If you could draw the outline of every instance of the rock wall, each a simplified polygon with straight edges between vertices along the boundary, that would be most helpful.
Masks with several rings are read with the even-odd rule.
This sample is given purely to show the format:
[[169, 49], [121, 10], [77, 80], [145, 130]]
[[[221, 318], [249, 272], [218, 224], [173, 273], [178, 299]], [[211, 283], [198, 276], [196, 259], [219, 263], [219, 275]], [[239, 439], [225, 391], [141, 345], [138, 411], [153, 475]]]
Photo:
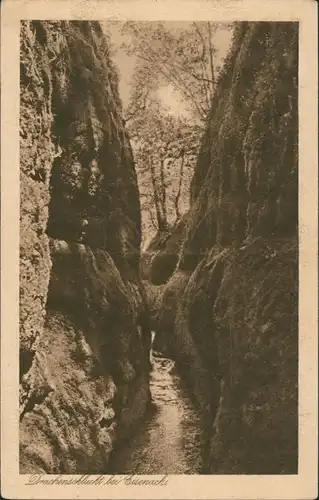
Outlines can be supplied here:
[[21, 179], [20, 272], [20, 404], [21, 412], [20, 435], [20, 473], [106, 473], [108, 460], [115, 441], [127, 437], [143, 415], [149, 403], [149, 359], [150, 335], [144, 289], [139, 279], [140, 211], [137, 184], [131, 148], [121, 117], [121, 105], [118, 95], [116, 70], [111, 62], [108, 42], [97, 22], [49, 22], [21, 22], [21, 96], [20, 119], [21, 136], [20, 149]]
[[185, 213], [181, 218], [179, 222], [168, 227], [167, 230], [157, 233], [143, 253], [141, 257], [141, 274], [144, 279], [149, 281], [154, 285], [160, 286], [166, 283], [172, 275], [177, 266], [180, 248], [183, 241], [188, 220], [189, 214]]
[[[176, 268], [164, 289], [157, 328], [162, 343], [169, 345], [182, 373], [207, 417], [206, 433], [207, 437], [206, 461], [208, 473], [237, 474], [297, 473], [298, 437], [298, 104], [298, 25], [294, 23], [245, 23], [236, 24], [231, 49], [217, 83], [217, 87], [192, 183], [191, 206], [177, 259]], [[158, 261], [165, 252], [161, 249], [156, 256]]]

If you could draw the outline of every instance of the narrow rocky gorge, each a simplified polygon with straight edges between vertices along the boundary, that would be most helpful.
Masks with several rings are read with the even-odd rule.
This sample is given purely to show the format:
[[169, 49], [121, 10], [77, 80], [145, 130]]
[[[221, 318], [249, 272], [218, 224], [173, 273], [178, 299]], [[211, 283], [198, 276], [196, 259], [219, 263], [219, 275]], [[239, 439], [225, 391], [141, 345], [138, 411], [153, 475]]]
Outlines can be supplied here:
[[[107, 42], [98, 22], [22, 22], [21, 27], [20, 181], [21, 191], [20, 258], [20, 473], [107, 473], [114, 446], [137, 434], [151, 405], [151, 333], [156, 332], [153, 348], [172, 360], [200, 415], [203, 469], [206, 474], [293, 474], [297, 472], [298, 428], [298, 26], [293, 23], [241, 23], [235, 27], [232, 46], [216, 85], [216, 91], [192, 181], [190, 210], [169, 231], [156, 235], [146, 252], [141, 256], [141, 210], [132, 149], [124, 124], [117, 79]], [[187, 398], [180, 415], [194, 414]], [[200, 472], [181, 467], [174, 462], [176, 473]], [[150, 443], [158, 435], [150, 429]], [[188, 431], [185, 425], [174, 436]]]

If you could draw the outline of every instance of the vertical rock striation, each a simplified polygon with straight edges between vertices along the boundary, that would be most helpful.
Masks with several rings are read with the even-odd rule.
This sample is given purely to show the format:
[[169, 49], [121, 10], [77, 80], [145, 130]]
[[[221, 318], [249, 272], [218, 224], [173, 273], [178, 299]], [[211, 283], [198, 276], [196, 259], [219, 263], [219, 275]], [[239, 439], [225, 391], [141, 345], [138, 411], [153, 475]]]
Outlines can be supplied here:
[[[207, 416], [207, 472], [212, 473], [241, 474], [297, 473], [298, 409], [298, 103], [298, 23], [244, 23], [235, 26], [232, 46], [219, 79], [192, 184], [192, 201], [175, 271], [165, 287], [159, 318], [159, 334], [164, 334], [184, 376]], [[163, 250], [159, 250], [154, 266], [160, 261]]]
[[121, 117], [121, 105], [118, 95], [116, 71], [110, 59], [108, 43], [97, 22], [44, 22], [35, 21], [21, 23], [21, 102], [20, 115], [21, 137], [20, 153], [21, 163], [20, 314], [20, 402], [21, 412], [20, 435], [20, 473], [106, 473], [110, 453], [115, 439], [125, 438], [143, 415], [150, 399], [148, 380], [150, 335], [143, 289], [139, 279], [140, 211], [137, 184], [131, 148]]

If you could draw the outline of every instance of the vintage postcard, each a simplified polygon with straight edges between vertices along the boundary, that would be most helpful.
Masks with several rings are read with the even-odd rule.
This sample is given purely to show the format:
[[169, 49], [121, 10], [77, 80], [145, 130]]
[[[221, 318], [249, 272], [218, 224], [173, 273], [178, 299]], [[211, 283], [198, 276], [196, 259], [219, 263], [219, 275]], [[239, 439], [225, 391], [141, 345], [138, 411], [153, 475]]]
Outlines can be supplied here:
[[317, 495], [317, 372], [317, 215], [318, 211], [317, 102], [317, 5], [315, 1], [105, 0], [4, 0], [1, 10], [1, 491], [5, 499], [315, 499]]

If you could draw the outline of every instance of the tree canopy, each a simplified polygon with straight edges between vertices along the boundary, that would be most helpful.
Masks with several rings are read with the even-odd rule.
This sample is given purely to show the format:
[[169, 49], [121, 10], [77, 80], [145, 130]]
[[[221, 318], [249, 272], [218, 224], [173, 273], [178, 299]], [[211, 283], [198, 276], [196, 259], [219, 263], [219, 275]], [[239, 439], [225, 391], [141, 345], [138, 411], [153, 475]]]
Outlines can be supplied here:
[[[180, 27], [172, 30], [167, 27], [167, 23], [155, 22], [136, 22], [131, 21], [124, 23], [122, 33], [128, 37], [129, 41], [122, 44], [128, 55], [133, 55], [137, 58], [137, 62], [133, 77], [133, 87], [132, 98], [138, 99], [139, 103], [143, 105], [147, 93], [162, 85], [171, 85], [181, 96], [189, 113], [197, 120], [205, 121], [209, 112], [215, 88], [216, 77], [220, 68], [214, 64], [217, 51], [214, 40], [217, 30], [224, 29], [229, 30], [232, 25], [207, 22], [194, 22], [185, 28]], [[134, 92], [138, 88], [140, 92]]]
[[[158, 22], [137, 22], [129, 21], [122, 24], [121, 31], [125, 39], [122, 48], [126, 54], [135, 58], [136, 62], [132, 76], [129, 103], [124, 112], [124, 117], [133, 147], [139, 183], [143, 211], [156, 231], [163, 231], [171, 224], [179, 220], [182, 214], [188, 209], [189, 199], [189, 188], [197, 155], [199, 144], [211, 107], [217, 77], [220, 68], [216, 64], [216, 49], [214, 39], [217, 29], [230, 29], [230, 25], [218, 25], [211, 22], [195, 22], [177, 26], [173, 29], [168, 23]], [[175, 93], [177, 101], [181, 103], [181, 113], [174, 113], [162, 103], [159, 94], [160, 89], [169, 86]]]
[[189, 119], [173, 115], [156, 99], [150, 99], [143, 113], [137, 113], [133, 119], [128, 123], [128, 130], [132, 140], [138, 174], [142, 208], [148, 212], [154, 229], [162, 231], [166, 229], [170, 223], [179, 220], [183, 211], [183, 207], [187, 201], [187, 193], [197, 154], [198, 142], [198, 127], [194, 126]]

